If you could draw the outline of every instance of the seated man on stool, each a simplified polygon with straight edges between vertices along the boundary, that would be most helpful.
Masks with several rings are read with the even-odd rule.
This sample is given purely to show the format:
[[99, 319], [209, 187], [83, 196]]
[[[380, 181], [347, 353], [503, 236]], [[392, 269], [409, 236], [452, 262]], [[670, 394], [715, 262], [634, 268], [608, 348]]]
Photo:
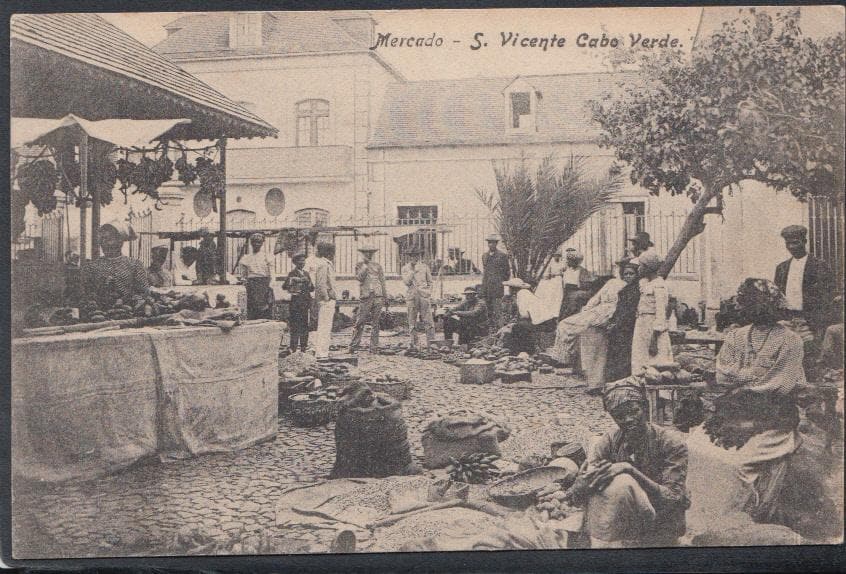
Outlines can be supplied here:
[[586, 503], [585, 526], [593, 548], [657, 547], [676, 545], [686, 529], [685, 513], [689, 505], [689, 496], [685, 487], [688, 463], [687, 446], [677, 433], [647, 421], [647, 403], [645, 387], [637, 377], [630, 378], [606, 384], [603, 401], [605, 409], [612, 417], [619, 428], [598, 438], [593, 444], [575, 482], [568, 492], [569, 499], [578, 506]]
[[478, 298], [477, 290], [473, 287], [464, 288], [465, 301], [453, 309], [447, 309], [444, 319], [444, 335], [446, 340], [452, 340], [454, 332], [458, 334], [458, 343], [462, 345], [468, 345], [486, 332], [487, 322], [487, 308], [484, 300]]
[[535, 353], [535, 327], [532, 322], [531, 311], [534, 295], [530, 290], [531, 286], [518, 278], [513, 278], [502, 283], [509, 289], [509, 294], [517, 310], [509, 321], [498, 333], [502, 345], [515, 355], [521, 352]]

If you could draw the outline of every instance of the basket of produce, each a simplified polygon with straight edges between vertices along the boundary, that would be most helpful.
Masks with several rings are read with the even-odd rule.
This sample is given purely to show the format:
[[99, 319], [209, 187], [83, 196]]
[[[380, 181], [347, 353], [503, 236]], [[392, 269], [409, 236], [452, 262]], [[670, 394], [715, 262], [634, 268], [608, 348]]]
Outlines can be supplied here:
[[338, 412], [339, 404], [337, 400], [335, 391], [331, 389], [321, 391], [306, 393], [294, 394], [289, 397], [290, 413], [292, 421], [296, 427], [311, 427], [324, 425], [334, 420]]
[[559, 467], [545, 466], [520, 472], [496, 482], [488, 488], [488, 495], [493, 499], [503, 505], [517, 509], [526, 509], [536, 501], [536, 493], [553, 483], [561, 484], [565, 488], [569, 487], [577, 476], [571, 469]]
[[374, 380], [367, 383], [373, 392], [384, 393], [399, 401], [405, 400], [409, 398], [411, 389], [411, 383], [405, 380], [402, 380], [391, 375], [386, 375], [382, 376], [377, 376]]

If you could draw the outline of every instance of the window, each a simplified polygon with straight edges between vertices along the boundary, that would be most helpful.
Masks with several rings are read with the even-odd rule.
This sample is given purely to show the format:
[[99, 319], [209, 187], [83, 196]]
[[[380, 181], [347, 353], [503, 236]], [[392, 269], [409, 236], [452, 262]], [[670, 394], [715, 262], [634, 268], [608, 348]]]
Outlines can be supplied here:
[[634, 235], [634, 233], [645, 231], [645, 202], [626, 202], [622, 204], [623, 208], [624, 220], [626, 223], [627, 231], [630, 231], [629, 236]]
[[527, 127], [526, 120], [521, 119], [525, 116], [531, 117], [532, 112], [531, 107], [531, 94], [528, 92], [515, 92], [510, 94], [511, 104], [511, 112], [512, 120], [511, 127], [516, 129]]
[[414, 206], [397, 206], [398, 211], [397, 224], [402, 225], [428, 225], [437, 223], [438, 217], [438, 207], [435, 205], [418, 205]]
[[296, 210], [296, 223], [298, 227], [313, 227], [311, 226], [325, 227], [329, 225], [329, 212], [323, 209], [311, 208]]
[[314, 99], [302, 101], [296, 104], [297, 135], [296, 146], [311, 146], [326, 145], [328, 141], [329, 129], [329, 104], [327, 100]]
[[256, 218], [256, 214], [254, 211], [246, 209], [234, 209], [232, 210], [228, 210], [226, 215], [227, 225], [230, 229], [247, 229], [255, 226]]
[[285, 197], [283, 191], [278, 188], [272, 188], [267, 193], [265, 199], [265, 207], [268, 214], [273, 217], [280, 215], [284, 211], [285, 205]]

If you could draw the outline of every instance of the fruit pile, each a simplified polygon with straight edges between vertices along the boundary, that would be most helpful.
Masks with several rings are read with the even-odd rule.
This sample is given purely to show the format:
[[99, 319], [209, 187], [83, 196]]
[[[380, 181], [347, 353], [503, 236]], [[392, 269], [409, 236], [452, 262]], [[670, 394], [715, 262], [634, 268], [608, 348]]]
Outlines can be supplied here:
[[498, 455], [486, 453], [473, 453], [464, 455], [458, 459], [450, 457], [450, 463], [446, 468], [447, 473], [451, 480], [470, 484], [482, 484], [499, 477], [500, 471], [495, 463], [500, 458]]
[[94, 323], [110, 320], [121, 320], [136, 317], [144, 317], [149, 318], [174, 313], [184, 309], [199, 311], [210, 307], [207, 296], [192, 294], [180, 295], [174, 291], [162, 294], [154, 292], [143, 295], [134, 295], [126, 300], [117, 297], [111, 306], [105, 308], [93, 300], [86, 301], [80, 307], [80, 316], [83, 321]]
[[517, 372], [532, 372], [537, 370], [542, 366], [539, 361], [532, 358], [526, 353], [521, 353], [517, 356], [507, 356], [499, 358], [496, 362], [495, 367], [495, 371], [500, 372], [510, 373]]
[[697, 380], [701, 380], [701, 376], [696, 377], [688, 371], [681, 369], [678, 363], [668, 363], [660, 365], [645, 367], [643, 377], [647, 385], [686, 385]]
[[578, 510], [569, 500], [569, 494], [565, 488], [558, 483], [553, 483], [537, 492], [537, 498], [536, 509], [540, 514], [541, 520], [562, 520]]

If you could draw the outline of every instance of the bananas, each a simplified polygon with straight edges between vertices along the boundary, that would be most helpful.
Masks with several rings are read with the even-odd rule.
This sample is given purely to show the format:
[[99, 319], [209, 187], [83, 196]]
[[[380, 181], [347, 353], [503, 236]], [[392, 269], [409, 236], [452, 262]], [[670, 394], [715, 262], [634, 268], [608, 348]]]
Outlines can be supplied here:
[[446, 468], [448, 474], [453, 481], [471, 484], [481, 484], [489, 481], [499, 476], [500, 472], [498, 468], [494, 463], [500, 458], [498, 455], [486, 453], [474, 453], [467, 454], [458, 459], [450, 457], [450, 463]]

